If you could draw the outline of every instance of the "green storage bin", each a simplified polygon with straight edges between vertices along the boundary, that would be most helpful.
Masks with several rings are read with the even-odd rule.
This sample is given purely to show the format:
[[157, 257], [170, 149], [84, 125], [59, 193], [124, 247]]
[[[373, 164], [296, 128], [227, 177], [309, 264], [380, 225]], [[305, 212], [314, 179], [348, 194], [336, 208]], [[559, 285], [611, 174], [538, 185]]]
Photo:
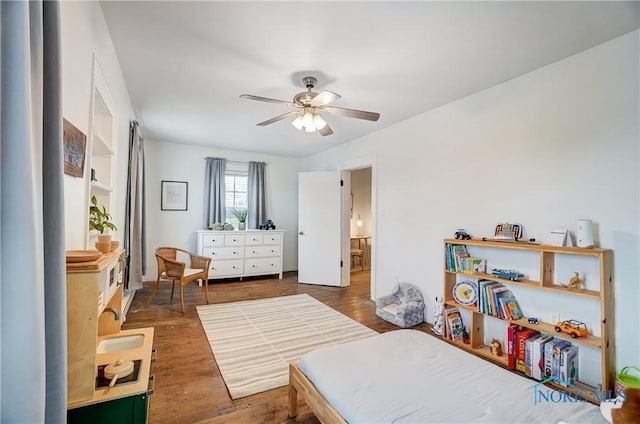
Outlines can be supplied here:
[[[633, 366], [627, 366], [622, 369], [616, 376], [616, 393], [619, 395], [625, 388], [629, 387], [633, 388], [640, 389], [640, 368]], [[628, 372], [635, 370], [636, 375], [633, 375]]]

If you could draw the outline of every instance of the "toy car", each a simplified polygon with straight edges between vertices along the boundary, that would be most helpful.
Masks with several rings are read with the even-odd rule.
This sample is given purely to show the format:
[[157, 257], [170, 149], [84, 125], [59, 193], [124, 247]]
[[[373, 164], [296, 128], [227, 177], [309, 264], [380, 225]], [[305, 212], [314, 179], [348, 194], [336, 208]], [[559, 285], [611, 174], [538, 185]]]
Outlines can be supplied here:
[[497, 277], [514, 281], [517, 281], [522, 279], [526, 276], [525, 275], [517, 272], [514, 270], [494, 269], [490, 272]]
[[529, 317], [528, 319], [528, 323], [533, 324], [538, 324], [539, 322], [537, 318], [535, 317]]
[[560, 332], [562, 331], [569, 334], [572, 338], [581, 337], [586, 337], [588, 334], [588, 332], [585, 324], [576, 320], [570, 319], [572, 320], [567, 320], [555, 323], [555, 331]]
[[454, 237], [455, 239], [464, 240], [470, 240], [471, 238], [472, 237], [468, 234], [466, 232], [464, 229], [459, 229], [455, 232]]

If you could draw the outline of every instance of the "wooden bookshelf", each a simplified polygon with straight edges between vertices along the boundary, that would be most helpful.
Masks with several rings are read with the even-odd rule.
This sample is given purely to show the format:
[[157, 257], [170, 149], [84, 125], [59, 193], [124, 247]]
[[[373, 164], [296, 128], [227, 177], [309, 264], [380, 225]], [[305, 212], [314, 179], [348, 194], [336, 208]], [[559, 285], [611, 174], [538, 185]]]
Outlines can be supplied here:
[[[501, 318], [479, 312], [477, 305], [463, 305], [456, 302], [453, 295], [453, 289], [458, 280], [465, 278], [478, 280], [483, 279], [499, 282], [506, 286], [518, 286], [538, 291], [545, 296], [567, 296], [579, 301], [598, 302], [599, 316], [592, 319], [589, 323], [589, 327], [600, 326], [600, 336], [589, 335], [585, 337], [573, 338], [563, 332], [556, 332], [554, 323], [540, 322], [536, 324], [529, 323], [527, 317], [505, 321], [570, 341], [581, 348], [599, 350], [600, 366], [600, 381], [596, 388], [576, 380], [571, 386], [586, 392], [614, 390], [614, 328], [612, 262], [612, 253], [609, 249], [561, 247], [547, 245], [499, 242], [494, 241], [445, 239], [444, 278], [443, 288], [445, 310], [455, 307], [466, 312], [465, 326], [468, 330], [470, 339], [469, 344], [450, 340], [446, 323], [446, 313], [443, 317], [443, 339], [453, 345], [508, 369], [507, 350], [506, 342], [503, 348], [505, 354], [501, 357], [494, 356], [485, 344], [486, 336], [496, 337], [502, 340], [506, 340], [505, 334], [485, 334], [485, 320]], [[474, 248], [476, 252], [486, 248], [487, 255], [491, 255], [492, 249], [505, 249], [534, 255], [539, 263], [539, 280], [527, 279], [515, 281], [497, 277], [488, 273], [472, 274], [448, 269], [447, 252], [447, 245], [463, 245]], [[554, 281], [556, 254], [581, 256], [597, 262], [599, 289], [570, 290]], [[590, 402], [600, 403], [596, 396], [590, 396]], [[557, 384], [547, 384], [553, 388], [567, 389]], [[511, 370], [524, 376], [521, 371]], [[492, 260], [488, 256], [487, 263]], [[539, 381], [532, 378], [533, 383]]]

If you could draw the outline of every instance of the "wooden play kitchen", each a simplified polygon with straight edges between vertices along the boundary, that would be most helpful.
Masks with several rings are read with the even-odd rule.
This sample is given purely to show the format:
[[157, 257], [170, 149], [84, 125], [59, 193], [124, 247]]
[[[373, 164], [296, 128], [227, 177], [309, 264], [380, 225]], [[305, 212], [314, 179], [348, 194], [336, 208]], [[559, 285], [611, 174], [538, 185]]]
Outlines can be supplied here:
[[[153, 378], [150, 374], [154, 328], [145, 328], [121, 331], [121, 315], [124, 249], [117, 250], [97, 256], [77, 251], [70, 251], [67, 266], [68, 416], [68, 423], [94, 422], [146, 423], [150, 395], [153, 389]], [[82, 257], [93, 259], [81, 261]]]

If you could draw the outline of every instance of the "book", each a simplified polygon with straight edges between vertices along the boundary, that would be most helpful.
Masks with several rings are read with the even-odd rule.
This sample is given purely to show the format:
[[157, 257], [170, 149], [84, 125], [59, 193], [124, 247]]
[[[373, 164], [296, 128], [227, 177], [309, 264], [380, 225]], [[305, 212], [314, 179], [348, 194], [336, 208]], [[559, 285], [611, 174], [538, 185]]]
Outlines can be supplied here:
[[533, 342], [545, 335], [539, 333], [532, 336], [525, 340], [525, 345], [524, 366], [525, 370], [524, 371], [527, 376], [532, 377], [532, 369], [533, 347]]
[[544, 357], [544, 372], [542, 378], [546, 379], [553, 376], [553, 358], [554, 350], [558, 350], [565, 345], [570, 344], [570, 342], [561, 339], [555, 338], [545, 344]]
[[461, 260], [462, 267], [461, 271], [468, 274], [472, 274], [485, 273], [486, 271], [486, 260], [480, 258], [466, 257], [462, 257]]
[[510, 324], [507, 330], [507, 350], [508, 364], [509, 368], [514, 369], [515, 367], [515, 351], [516, 333], [522, 329], [522, 327], [516, 324]]
[[450, 308], [445, 311], [448, 332], [449, 339], [454, 341], [458, 340], [462, 340], [462, 335], [464, 327], [460, 313], [458, 308]]
[[560, 384], [564, 386], [568, 386], [578, 379], [578, 375], [579, 363], [578, 346], [574, 345], [569, 345], [562, 349], [560, 353], [559, 376], [561, 380]]
[[489, 299], [489, 314], [493, 316], [502, 318], [499, 311], [499, 304], [498, 297], [500, 293], [508, 291], [508, 288], [500, 283], [497, 284], [499, 285], [491, 286], [489, 289], [490, 294]]
[[571, 342], [564, 340], [563, 341], [555, 344], [552, 350], [552, 376], [555, 377], [560, 378], [560, 367], [561, 351], [566, 347], [570, 346]]
[[456, 271], [456, 272], [461, 270], [461, 258], [465, 258], [469, 256], [466, 245], [452, 245], [452, 251], [453, 267], [452, 271]]
[[542, 334], [542, 337], [538, 338], [532, 342], [531, 353], [531, 377], [539, 381], [544, 380], [544, 371], [543, 373], [544, 365], [544, 353], [545, 345], [549, 342], [554, 340], [553, 336], [546, 334]]
[[522, 313], [518, 303], [514, 295], [510, 293], [501, 297], [500, 300], [502, 308], [503, 313], [506, 315], [506, 319], [516, 320], [522, 318]]
[[478, 307], [478, 312], [490, 314], [489, 301], [489, 292], [492, 287], [498, 286], [502, 286], [502, 284], [498, 282], [491, 280], [485, 280], [483, 279], [478, 281], [479, 296]]
[[526, 340], [536, 334], [538, 334], [538, 331], [530, 329], [524, 329], [516, 333], [515, 358], [515, 369], [524, 372], [525, 370], [525, 360]]
[[512, 319], [509, 310], [507, 302], [508, 299], [513, 299], [514, 302], [515, 298], [511, 291], [507, 289], [508, 290], [497, 291], [495, 295], [496, 301], [497, 316], [502, 319]]

